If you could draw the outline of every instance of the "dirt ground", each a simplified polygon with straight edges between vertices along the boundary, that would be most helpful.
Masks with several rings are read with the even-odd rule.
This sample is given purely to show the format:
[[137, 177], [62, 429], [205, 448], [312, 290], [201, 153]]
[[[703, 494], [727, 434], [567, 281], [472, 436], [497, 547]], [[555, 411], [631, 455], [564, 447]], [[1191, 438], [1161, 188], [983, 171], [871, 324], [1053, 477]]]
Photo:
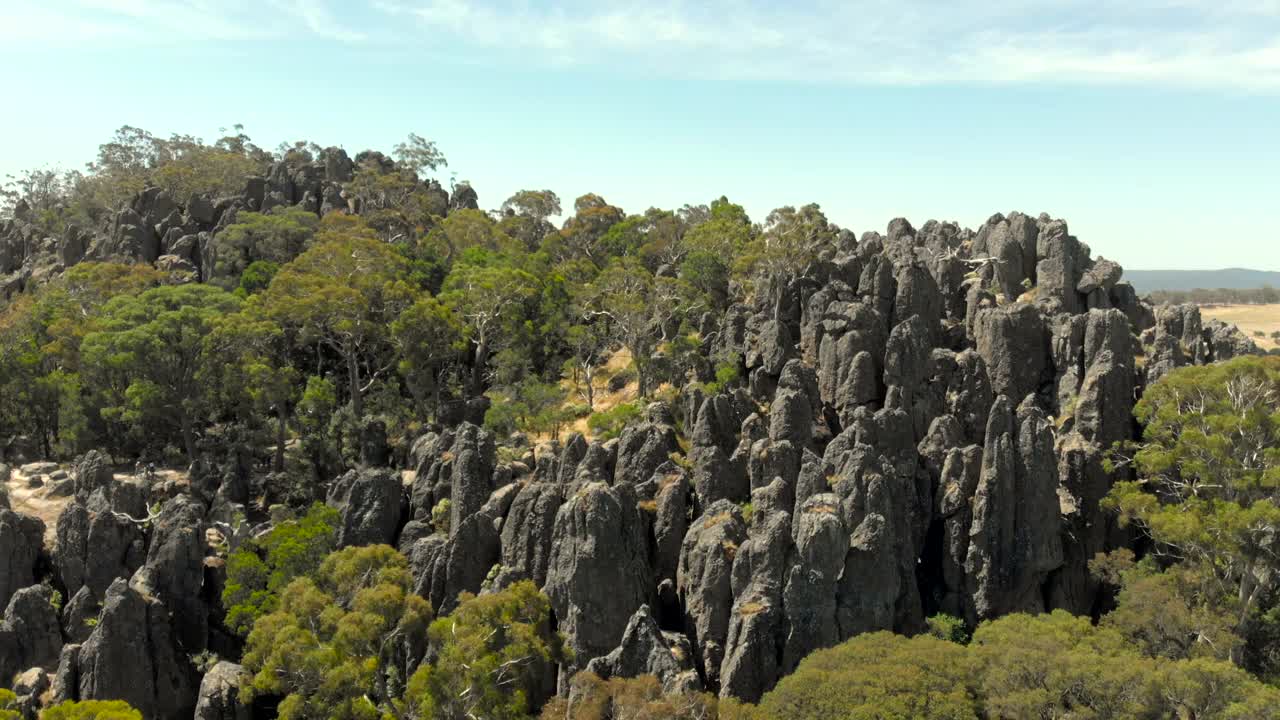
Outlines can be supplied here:
[[[71, 497], [53, 497], [49, 495], [50, 488], [55, 483], [47, 481], [40, 487], [30, 487], [29, 478], [15, 467], [6, 482], [11, 508], [16, 512], [37, 517], [45, 523], [44, 540], [46, 547], [52, 548], [55, 540], [57, 520], [65, 506], [71, 501]], [[64, 466], [59, 469], [70, 472], [70, 467]]]
[[[1280, 304], [1267, 304], [1263, 305], [1210, 305], [1201, 307], [1202, 317], [1206, 319], [1217, 319], [1227, 323], [1235, 324], [1239, 329], [1262, 349], [1269, 350], [1280, 346], [1271, 336], [1272, 332], [1280, 331]], [[1262, 331], [1262, 336], [1257, 336], [1256, 331]]]
[[[21, 467], [14, 467], [5, 483], [9, 496], [11, 508], [16, 512], [37, 517], [45, 523], [45, 545], [51, 549], [55, 542], [57, 521], [63, 510], [72, 500], [72, 495], [58, 496], [51, 494], [51, 489], [58, 482], [48, 479], [47, 474], [42, 485], [38, 487], [31, 487], [30, 478], [22, 472]], [[186, 473], [176, 469], [157, 468], [155, 482], [160, 483], [170, 480], [186, 481]], [[135, 482], [132, 468], [125, 469], [117, 468], [113, 478], [117, 482]], [[74, 469], [71, 464], [62, 464], [57, 467], [70, 475]]]

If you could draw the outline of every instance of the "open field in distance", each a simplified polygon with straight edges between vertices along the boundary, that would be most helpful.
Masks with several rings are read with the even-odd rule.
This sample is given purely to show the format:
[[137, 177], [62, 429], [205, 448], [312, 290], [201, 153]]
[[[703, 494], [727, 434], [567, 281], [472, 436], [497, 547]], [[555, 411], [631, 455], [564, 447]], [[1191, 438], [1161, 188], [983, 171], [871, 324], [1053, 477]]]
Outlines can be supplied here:
[[[1271, 336], [1272, 332], [1280, 331], [1280, 304], [1243, 304], [1239, 305], [1203, 305], [1200, 312], [1205, 319], [1217, 319], [1234, 324], [1264, 350], [1269, 350], [1280, 346]], [[1261, 337], [1257, 335], [1257, 331], [1263, 332]]]

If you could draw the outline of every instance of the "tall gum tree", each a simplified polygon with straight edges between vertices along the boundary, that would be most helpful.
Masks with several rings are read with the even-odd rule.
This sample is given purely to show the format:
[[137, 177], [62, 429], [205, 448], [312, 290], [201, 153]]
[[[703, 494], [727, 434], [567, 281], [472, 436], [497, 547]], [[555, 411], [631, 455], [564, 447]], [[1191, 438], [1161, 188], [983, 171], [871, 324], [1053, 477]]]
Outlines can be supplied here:
[[357, 218], [332, 213], [325, 218], [313, 246], [278, 272], [264, 295], [264, 310], [268, 317], [293, 330], [300, 343], [320, 343], [339, 355], [346, 370], [348, 395], [355, 418], [363, 417], [365, 392], [394, 364], [394, 355], [389, 349], [389, 324], [417, 299], [418, 293], [406, 279], [409, 261], [391, 246], [383, 242]]

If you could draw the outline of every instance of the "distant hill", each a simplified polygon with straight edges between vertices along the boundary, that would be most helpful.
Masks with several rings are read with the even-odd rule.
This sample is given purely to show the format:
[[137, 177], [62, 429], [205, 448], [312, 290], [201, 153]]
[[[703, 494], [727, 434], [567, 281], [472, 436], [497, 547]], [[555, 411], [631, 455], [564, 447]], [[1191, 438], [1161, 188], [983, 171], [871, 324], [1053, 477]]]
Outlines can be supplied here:
[[1240, 268], [1229, 268], [1216, 270], [1124, 270], [1124, 276], [1135, 288], [1140, 295], [1158, 290], [1226, 289], [1250, 289], [1268, 286], [1280, 288], [1280, 272], [1255, 270]]

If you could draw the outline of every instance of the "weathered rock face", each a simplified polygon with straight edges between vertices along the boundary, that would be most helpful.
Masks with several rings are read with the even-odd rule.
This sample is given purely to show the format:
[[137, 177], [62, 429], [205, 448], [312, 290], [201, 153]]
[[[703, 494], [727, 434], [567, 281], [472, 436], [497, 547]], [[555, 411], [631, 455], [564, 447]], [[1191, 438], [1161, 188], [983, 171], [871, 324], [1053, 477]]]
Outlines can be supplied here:
[[732, 457], [738, 443], [738, 435], [743, 421], [729, 397], [724, 394], [705, 398], [698, 411], [691, 439], [689, 459], [693, 467], [693, 483], [702, 502], [709, 504], [720, 499], [739, 500], [749, 496], [749, 480], [741, 463], [735, 463]]
[[590, 483], [575, 492], [557, 511], [545, 590], [574, 655], [573, 670], [584, 668], [589, 661], [608, 653], [618, 646], [630, 617], [641, 606], [650, 603], [652, 579], [647, 552], [646, 532], [634, 491], [629, 484], [621, 483], [612, 487], [599, 483]]
[[216, 664], [203, 678], [199, 688], [194, 720], [251, 720], [251, 709], [241, 704], [238, 699], [239, 686], [244, 681], [245, 671], [240, 665], [225, 661]]
[[645, 604], [631, 617], [624, 630], [620, 644], [608, 654], [591, 660], [587, 665], [587, 670], [606, 680], [613, 677], [630, 678], [647, 674], [656, 676], [667, 693], [699, 692], [703, 687], [691, 663], [692, 655], [686, 638], [680, 634], [663, 632]]
[[669, 454], [679, 449], [673, 419], [669, 408], [663, 403], [653, 403], [646, 410], [645, 422], [628, 426], [619, 437], [614, 475], [614, 482], [625, 482], [638, 485], [650, 479], [659, 466], [668, 461]]
[[458, 431], [454, 457], [451, 462], [451, 527], [460, 527], [461, 521], [480, 509], [488, 499], [493, 489], [494, 459], [494, 445], [492, 436], [474, 425], [464, 424]]
[[96, 450], [90, 450], [81, 459], [75, 469], [74, 475], [76, 496], [82, 500], [87, 500], [95, 490], [108, 488], [113, 483], [113, 474], [108, 459], [100, 452]]
[[792, 531], [790, 511], [793, 501], [789, 484], [780, 478], [752, 493], [753, 514], [747, 537], [734, 557], [731, 582], [734, 598], [725, 645], [725, 654], [720, 670], [721, 694], [754, 702], [778, 680], [786, 619], [784, 611], [783, 594]]
[[114, 582], [107, 591], [103, 609], [93, 633], [76, 653], [77, 699], [123, 699], [148, 718], [170, 718], [191, 717], [196, 703], [196, 685], [194, 671], [185, 653], [178, 648], [170, 615], [159, 601], [147, 599], [122, 579]]
[[109, 511], [91, 512], [84, 504], [73, 502], [67, 506], [59, 517], [56, 531], [55, 564], [68, 594], [73, 596], [86, 586], [94, 596], [100, 598], [115, 579], [129, 577], [142, 564], [146, 557], [141, 530], [136, 524], [118, 517]]
[[722, 499], [708, 506], [703, 514], [692, 523], [684, 539], [677, 575], [677, 588], [684, 610], [684, 628], [693, 648], [695, 661], [709, 688], [719, 689], [720, 672], [733, 607], [732, 570], [737, 551], [746, 539], [746, 527], [738, 506]]
[[54, 606], [53, 590], [48, 585], [35, 585], [23, 589], [14, 594], [0, 622], [0, 683], [6, 683], [18, 672], [33, 667], [52, 668], [56, 666], [62, 650], [63, 642], [57, 612]]
[[160, 600], [173, 617], [173, 637], [186, 652], [197, 653], [204, 649], [208, 633], [208, 608], [203, 593], [205, 544], [202, 519], [205, 508], [183, 495], [166, 503], [154, 524], [146, 561], [130, 580], [131, 587], [146, 596]]
[[836, 616], [842, 640], [864, 632], [890, 629], [906, 632], [917, 630], [924, 619], [915, 578], [916, 551], [912, 543], [910, 502], [913, 488], [902, 483], [892, 465], [868, 447], [860, 444], [840, 462], [830, 463], [841, 470], [833, 490], [842, 499], [838, 510], [851, 536], [838, 591]]
[[693, 491], [692, 487], [685, 472], [668, 463], [653, 478], [655, 485], [652, 564], [655, 582], [660, 585], [667, 583], [673, 590], [683, 539], [687, 530]]
[[34, 571], [41, 550], [45, 524], [37, 518], [17, 513], [7, 509], [0, 509], [0, 605], [7, 605], [17, 591], [35, 583]]
[[[502, 545], [500, 530], [503, 518], [508, 514], [519, 488], [512, 483], [496, 491], [480, 509], [466, 518], [458, 526], [451, 526], [449, 536], [431, 535], [418, 540], [411, 548], [409, 558], [416, 592], [430, 600], [439, 614], [447, 614], [457, 606], [457, 598], [460, 592], [480, 593], [486, 579], [501, 559]], [[512, 582], [522, 577], [507, 577], [504, 581]]]
[[551, 553], [557, 513], [564, 501], [564, 487], [557, 483], [534, 483], [520, 488], [503, 523], [501, 535], [501, 560], [504, 572], [510, 575], [510, 581], [528, 578], [541, 588], [546, 582]]
[[1044, 610], [1042, 589], [1048, 574], [1063, 563], [1058, 488], [1058, 473], [1051, 426], [1046, 416], [1029, 399], [1015, 413], [1007, 397], [1002, 396], [994, 403], [988, 425], [981, 472], [972, 505], [973, 520], [966, 562], [972, 601], [970, 618], [985, 619], [1012, 612], [1039, 612]]
[[1021, 398], [1040, 389], [1050, 368], [1049, 355], [1049, 338], [1041, 315], [1035, 306], [1028, 304], [1015, 304], [981, 311], [977, 314], [975, 331], [976, 347], [988, 370], [991, 388], [995, 394]]
[[373, 468], [361, 470], [351, 470], [330, 488], [328, 503], [341, 511], [341, 521], [338, 531], [338, 546], [343, 547], [379, 544], [394, 544], [404, 510], [404, 490], [398, 473], [386, 468]]

